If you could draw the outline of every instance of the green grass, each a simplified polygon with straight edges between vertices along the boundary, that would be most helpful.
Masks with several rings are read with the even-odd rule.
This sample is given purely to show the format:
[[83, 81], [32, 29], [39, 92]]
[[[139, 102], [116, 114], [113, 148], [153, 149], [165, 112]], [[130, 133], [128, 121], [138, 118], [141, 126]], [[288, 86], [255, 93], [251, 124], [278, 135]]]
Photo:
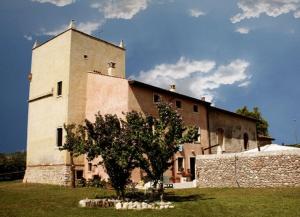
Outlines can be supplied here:
[[226, 188], [220, 189], [195, 189], [168, 191], [168, 199], [175, 202], [175, 208], [166, 210], [121, 211], [110, 208], [79, 208], [77, 204], [80, 199], [87, 198], [95, 198], [96, 195], [101, 196], [107, 196], [114, 195], [113, 191], [90, 188], [81, 188], [73, 189], [62, 187], [47, 185], [27, 184], [23, 184], [19, 182], [0, 182], [0, 217], [31, 217], [35, 216], [42, 217], [70, 217], [77, 216], [75, 217], [127, 216], [142, 217], [151, 216], [202, 216], [215, 217], [220, 216], [263, 217], [274, 217], [278, 216], [295, 217], [300, 217], [300, 188], [281, 188], [251, 189], [247, 188], [235, 189]]

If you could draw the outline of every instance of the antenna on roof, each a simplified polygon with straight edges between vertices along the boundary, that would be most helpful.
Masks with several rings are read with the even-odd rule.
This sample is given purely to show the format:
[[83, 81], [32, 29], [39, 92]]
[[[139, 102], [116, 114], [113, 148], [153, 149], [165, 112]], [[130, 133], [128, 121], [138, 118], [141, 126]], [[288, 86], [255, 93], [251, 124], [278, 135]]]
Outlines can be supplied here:
[[76, 29], [75, 22], [75, 20], [71, 20], [69, 25], [68, 29]]

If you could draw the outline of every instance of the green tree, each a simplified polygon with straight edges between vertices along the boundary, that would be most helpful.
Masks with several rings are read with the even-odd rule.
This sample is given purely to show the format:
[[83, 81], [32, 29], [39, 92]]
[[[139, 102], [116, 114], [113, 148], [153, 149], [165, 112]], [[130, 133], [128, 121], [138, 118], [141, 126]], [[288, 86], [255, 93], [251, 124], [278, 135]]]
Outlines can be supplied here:
[[5, 153], [0, 153], [0, 180], [10, 180], [19, 179], [23, 178], [26, 166], [26, 152], [15, 152], [13, 153], [9, 153], [3, 154]]
[[139, 163], [139, 167], [145, 171], [149, 179], [153, 181], [154, 185], [155, 190], [160, 181], [160, 186], [161, 200], [163, 197], [163, 173], [172, 166], [174, 162], [172, 158], [179, 148], [179, 145], [187, 142], [191, 142], [198, 137], [198, 129], [195, 127], [190, 127], [186, 128], [180, 115], [173, 109], [171, 105], [163, 103], [157, 104], [158, 118], [149, 115], [145, 117], [135, 112], [127, 114], [128, 131], [132, 141], [139, 153], [137, 160]]
[[119, 119], [116, 115], [112, 115], [108, 114], [103, 117], [100, 113], [97, 113], [94, 124], [86, 119], [86, 127], [88, 138], [88, 144], [86, 147], [86, 151], [88, 159], [91, 160], [101, 155], [103, 165], [106, 169], [107, 173], [109, 176], [112, 186], [116, 191], [118, 198], [124, 198], [125, 194], [125, 187], [129, 182], [130, 177], [133, 169], [138, 166], [136, 159], [136, 149], [133, 142], [130, 139], [130, 133], [126, 124], [126, 120]]
[[258, 121], [256, 122], [257, 134], [265, 136], [267, 136], [269, 135], [268, 131], [268, 127], [269, 125], [266, 119], [263, 118], [261, 113], [258, 107], [254, 107], [253, 110], [254, 111], [248, 110], [247, 106], [242, 107], [244, 108], [237, 109], [236, 113], [239, 114], [249, 117], [257, 119]]
[[145, 171], [156, 187], [159, 181], [161, 181], [160, 190], [163, 196], [163, 173], [173, 165], [172, 157], [178, 151], [179, 145], [185, 142], [190, 142], [198, 137], [198, 131], [196, 127], [192, 127], [186, 128], [179, 114], [168, 104], [161, 103], [157, 105], [158, 115], [158, 119], [148, 114], [146, 116], [134, 111], [126, 113], [124, 119], [119, 118], [115, 115], [108, 114], [103, 116], [99, 113], [95, 115], [95, 122], [85, 121], [85, 126], [81, 126], [69, 125], [64, 127], [67, 133], [66, 142], [62, 149], [70, 152], [71, 157], [78, 154], [86, 153], [89, 160], [102, 156], [101, 164], [105, 167], [110, 179], [112, 186], [116, 191], [118, 197], [124, 197], [125, 193], [125, 187], [129, 180], [133, 169], [139, 167]]
[[80, 155], [85, 153], [84, 149], [85, 139], [85, 129], [82, 125], [68, 124], [64, 124], [64, 128], [66, 132], [65, 142], [61, 148], [58, 150], [62, 151], [65, 150], [69, 152], [70, 157], [71, 173], [71, 187], [75, 189], [75, 169], [74, 158], [79, 156]]

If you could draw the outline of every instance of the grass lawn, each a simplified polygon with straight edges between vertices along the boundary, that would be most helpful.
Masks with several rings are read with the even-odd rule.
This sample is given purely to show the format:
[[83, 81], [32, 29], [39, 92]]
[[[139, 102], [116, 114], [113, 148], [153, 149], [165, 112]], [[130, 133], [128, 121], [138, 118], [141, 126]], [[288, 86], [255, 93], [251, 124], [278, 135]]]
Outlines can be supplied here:
[[232, 189], [228, 188], [220, 189], [195, 189], [168, 191], [168, 199], [175, 202], [175, 208], [166, 210], [121, 211], [110, 208], [79, 208], [77, 204], [80, 199], [89, 198], [95, 198], [96, 195], [101, 196], [105, 196], [114, 195], [113, 191], [90, 188], [81, 188], [73, 189], [62, 187], [47, 185], [27, 184], [23, 184], [19, 182], [0, 182], [0, 217], [30, 217], [34, 216], [43, 217], [69, 217], [74, 216], [79, 217], [124, 216], [144, 217], [149, 216], [203, 216], [212, 217], [223, 216], [260, 217], [274, 217], [278, 216], [295, 217], [300, 217], [300, 188], [277, 188], [273, 189], [269, 188], [263, 189]]

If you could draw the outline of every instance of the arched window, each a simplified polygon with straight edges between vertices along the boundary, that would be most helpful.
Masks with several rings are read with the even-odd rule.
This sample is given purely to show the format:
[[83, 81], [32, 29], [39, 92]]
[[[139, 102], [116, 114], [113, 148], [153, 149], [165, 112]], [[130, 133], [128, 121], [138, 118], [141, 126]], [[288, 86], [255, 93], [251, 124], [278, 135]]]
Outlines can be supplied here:
[[249, 148], [249, 137], [247, 133], [244, 133], [243, 137], [244, 145], [244, 150], [248, 150]]

